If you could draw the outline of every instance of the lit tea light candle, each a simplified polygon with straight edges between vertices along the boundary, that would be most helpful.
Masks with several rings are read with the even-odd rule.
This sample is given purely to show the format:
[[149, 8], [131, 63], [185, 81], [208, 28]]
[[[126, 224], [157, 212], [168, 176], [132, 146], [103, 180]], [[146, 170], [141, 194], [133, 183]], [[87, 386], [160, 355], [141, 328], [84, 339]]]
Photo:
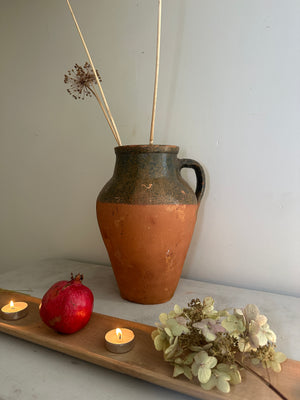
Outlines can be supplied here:
[[119, 328], [108, 331], [105, 336], [105, 344], [108, 351], [115, 353], [125, 353], [131, 350], [134, 344], [134, 342], [135, 336], [133, 331], [129, 329], [125, 328], [120, 329]]
[[26, 316], [28, 311], [28, 304], [25, 302], [16, 302], [10, 301], [10, 303], [6, 305], [1, 308], [1, 316], [3, 319], [10, 320], [17, 320]]

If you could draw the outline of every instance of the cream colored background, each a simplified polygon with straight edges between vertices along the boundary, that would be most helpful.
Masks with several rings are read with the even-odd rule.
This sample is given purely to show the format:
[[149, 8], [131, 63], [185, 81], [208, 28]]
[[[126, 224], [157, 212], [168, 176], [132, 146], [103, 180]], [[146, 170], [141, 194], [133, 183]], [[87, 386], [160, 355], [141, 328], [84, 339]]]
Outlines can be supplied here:
[[[296, 0], [163, 0], [163, 15], [161, 61], [155, 143], [180, 145], [180, 157], [194, 158], [202, 163], [208, 174], [208, 186], [187, 260], [183, 272], [184, 277], [295, 295], [299, 295], [300, 221], [300, 2]], [[98, 192], [111, 175], [114, 164], [114, 140], [96, 102], [92, 99], [77, 102], [68, 95], [63, 80], [63, 74], [76, 63], [85, 63], [86, 56], [65, 2], [56, 0], [0, 0], [0, 81], [1, 85], [0, 126], [0, 267], [34, 263], [43, 258], [61, 257], [110, 264], [98, 230], [95, 213], [95, 202]], [[157, 2], [153, 0], [73, 0], [72, 4], [95, 63], [103, 79], [103, 86], [116, 121], [124, 144], [147, 144], [150, 128], [155, 56]], [[184, 174], [194, 185], [193, 172]]]

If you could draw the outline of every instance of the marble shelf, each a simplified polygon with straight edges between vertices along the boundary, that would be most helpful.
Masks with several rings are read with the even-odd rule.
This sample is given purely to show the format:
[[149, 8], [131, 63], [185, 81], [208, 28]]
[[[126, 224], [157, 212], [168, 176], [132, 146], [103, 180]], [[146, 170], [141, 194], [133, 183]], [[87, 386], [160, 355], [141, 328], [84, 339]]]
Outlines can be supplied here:
[[[217, 308], [244, 306], [249, 303], [255, 303], [263, 314], [267, 314], [271, 326], [278, 336], [278, 350], [282, 351], [291, 359], [300, 361], [300, 325], [298, 317], [300, 306], [299, 298], [190, 280], [182, 279], [172, 300], [165, 304], [146, 306], [128, 302], [120, 297], [111, 267], [60, 259], [43, 261], [34, 265], [15, 268], [1, 268], [0, 288], [22, 291], [32, 296], [41, 298], [47, 289], [56, 281], [69, 278], [71, 272], [75, 273], [80, 272], [84, 274], [84, 282], [93, 291], [95, 299], [94, 312], [153, 326], [158, 319], [159, 313], [171, 310], [175, 304], [185, 306], [192, 298], [210, 296], [214, 297]], [[54, 399], [61, 400], [90, 398], [107, 400], [120, 398], [124, 400], [141, 397], [145, 400], [163, 399], [182, 400], [192, 399], [192, 397], [169, 390], [77, 359], [10, 336], [0, 332], [0, 400]]]

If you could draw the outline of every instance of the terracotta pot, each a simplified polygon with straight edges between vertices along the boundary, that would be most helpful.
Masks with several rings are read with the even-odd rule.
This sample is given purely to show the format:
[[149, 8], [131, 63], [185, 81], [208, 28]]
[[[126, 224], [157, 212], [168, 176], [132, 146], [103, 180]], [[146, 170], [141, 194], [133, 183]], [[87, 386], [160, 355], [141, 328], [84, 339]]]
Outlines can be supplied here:
[[[147, 304], [154, 304], [166, 302], [172, 297], [178, 284], [195, 225], [199, 203], [204, 191], [205, 183], [205, 177], [203, 169], [199, 163], [193, 160], [176, 158], [180, 147], [165, 145], [134, 145], [115, 147], [116, 162], [113, 176], [100, 192], [97, 201], [97, 217], [103, 240], [107, 249], [122, 298], [138, 303]], [[181, 168], [193, 168], [196, 174], [197, 184], [195, 193], [183, 179], [180, 174]]]

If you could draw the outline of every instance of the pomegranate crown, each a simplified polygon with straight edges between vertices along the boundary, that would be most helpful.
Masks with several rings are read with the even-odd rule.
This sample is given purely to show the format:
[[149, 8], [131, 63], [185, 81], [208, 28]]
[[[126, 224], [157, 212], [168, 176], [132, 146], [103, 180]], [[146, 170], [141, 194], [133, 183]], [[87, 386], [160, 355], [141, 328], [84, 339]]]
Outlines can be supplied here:
[[71, 281], [80, 281], [80, 283], [83, 279], [83, 274], [78, 273], [75, 275], [75, 279], [73, 273], [71, 273]]

